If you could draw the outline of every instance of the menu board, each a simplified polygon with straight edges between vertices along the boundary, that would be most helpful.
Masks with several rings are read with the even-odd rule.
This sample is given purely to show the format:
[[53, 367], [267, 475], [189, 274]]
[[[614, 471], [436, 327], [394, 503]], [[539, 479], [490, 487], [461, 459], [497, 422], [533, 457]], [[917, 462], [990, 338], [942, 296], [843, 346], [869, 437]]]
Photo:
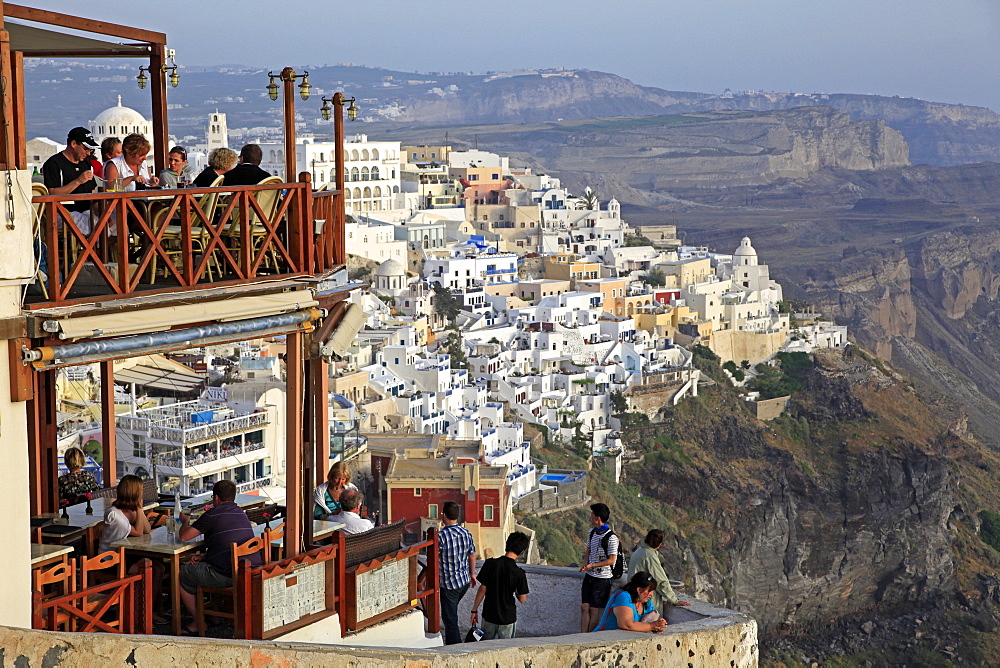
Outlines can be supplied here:
[[326, 611], [326, 561], [317, 564], [300, 566], [288, 573], [267, 579], [263, 581], [263, 631], [266, 632], [297, 621], [309, 615]]
[[401, 559], [381, 566], [373, 570], [356, 574], [356, 618], [358, 622], [369, 619], [399, 606], [409, 603], [409, 559]]

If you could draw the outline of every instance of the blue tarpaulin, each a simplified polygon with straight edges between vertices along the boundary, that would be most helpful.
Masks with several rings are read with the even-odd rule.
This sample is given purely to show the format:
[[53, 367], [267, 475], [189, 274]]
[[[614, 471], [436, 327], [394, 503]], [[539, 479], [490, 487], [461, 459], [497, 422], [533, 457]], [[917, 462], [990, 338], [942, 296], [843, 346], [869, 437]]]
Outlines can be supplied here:
[[214, 411], [210, 410], [207, 410], [191, 414], [191, 424], [204, 424], [211, 423], [214, 418]]

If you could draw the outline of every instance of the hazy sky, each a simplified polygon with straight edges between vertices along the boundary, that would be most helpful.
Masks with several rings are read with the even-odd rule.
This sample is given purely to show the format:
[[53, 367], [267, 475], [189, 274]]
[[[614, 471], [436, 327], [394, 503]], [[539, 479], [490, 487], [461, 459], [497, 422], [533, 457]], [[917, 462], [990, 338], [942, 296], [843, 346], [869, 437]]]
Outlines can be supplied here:
[[318, 0], [182, 0], [129, 3], [94, 3], [77, 0], [20, 0], [46, 9], [166, 32], [181, 64], [199, 65], [237, 63], [273, 68], [343, 62], [410, 71], [480, 71], [533, 67], [587, 68], [619, 74], [641, 84], [669, 89], [717, 93], [727, 88], [807, 92], [845, 92], [908, 96], [938, 101], [982, 105], [1000, 112], [1000, 92], [996, 85], [1000, 64], [1000, 2], [996, 0], [663, 0], [600, 2], [592, 0], [513, 0], [486, 4], [445, 0], [322, 1]]

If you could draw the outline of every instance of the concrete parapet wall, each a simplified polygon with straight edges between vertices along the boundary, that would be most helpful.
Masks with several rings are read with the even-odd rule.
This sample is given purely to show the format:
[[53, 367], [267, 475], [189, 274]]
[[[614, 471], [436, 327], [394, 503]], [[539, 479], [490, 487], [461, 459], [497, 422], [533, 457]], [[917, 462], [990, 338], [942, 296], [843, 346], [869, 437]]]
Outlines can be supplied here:
[[587, 498], [586, 483], [586, 478], [577, 481], [561, 483], [556, 487], [545, 486], [531, 492], [519, 498], [514, 504], [515, 509], [527, 512], [535, 512], [575, 506], [584, 502]]
[[181, 638], [161, 636], [122, 636], [107, 634], [64, 633], [0, 627], [0, 647], [5, 665], [84, 668], [128, 665], [147, 666], [252, 666], [256, 668], [288, 667], [321, 668], [395, 666], [410, 668], [492, 668], [496, 666], [530, 666], [534, 668], [651, 667], [695, 666], [709, 668], [747, 668], [757, 666], [758, 653], [755, 621], [734, 612], [731, 617], [668, 626], [663, 634], [642, 634], [618, 631], [544, 638], [523, 638], [456, 645], [429, 650], [371, 649], [313, 644]]

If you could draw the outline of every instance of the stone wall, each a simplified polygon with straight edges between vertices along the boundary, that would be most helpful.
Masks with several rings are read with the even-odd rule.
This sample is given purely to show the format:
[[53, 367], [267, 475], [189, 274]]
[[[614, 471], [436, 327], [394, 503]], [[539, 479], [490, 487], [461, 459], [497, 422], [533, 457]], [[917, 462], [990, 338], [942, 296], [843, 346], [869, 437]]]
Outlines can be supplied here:
[[749, 402], [753, 408], [757, 419], [764, 421], [775, 419], [783, 412], [791, 396], [785, 396], [772, 399], [755, 401]]
[[713, 331], [711, 346], [713, 352], [720, 356], [723, 362], [731, 360], [738, 364], [743, 360], [749, 360], [752, 365], [765, 361], [775, 354], [787, 339], [787, 332], [764, 333], [730, 330]]
[[[534, 513], [579, 505], [587, 500], [586, 477], [572, 482], [561, 483], [554, 487], [544, 486], [519, 498], [514, 504], [514, 508], [525, 512]], [[559, 471], [549, 471], [549, 473], [559, 473]]]

